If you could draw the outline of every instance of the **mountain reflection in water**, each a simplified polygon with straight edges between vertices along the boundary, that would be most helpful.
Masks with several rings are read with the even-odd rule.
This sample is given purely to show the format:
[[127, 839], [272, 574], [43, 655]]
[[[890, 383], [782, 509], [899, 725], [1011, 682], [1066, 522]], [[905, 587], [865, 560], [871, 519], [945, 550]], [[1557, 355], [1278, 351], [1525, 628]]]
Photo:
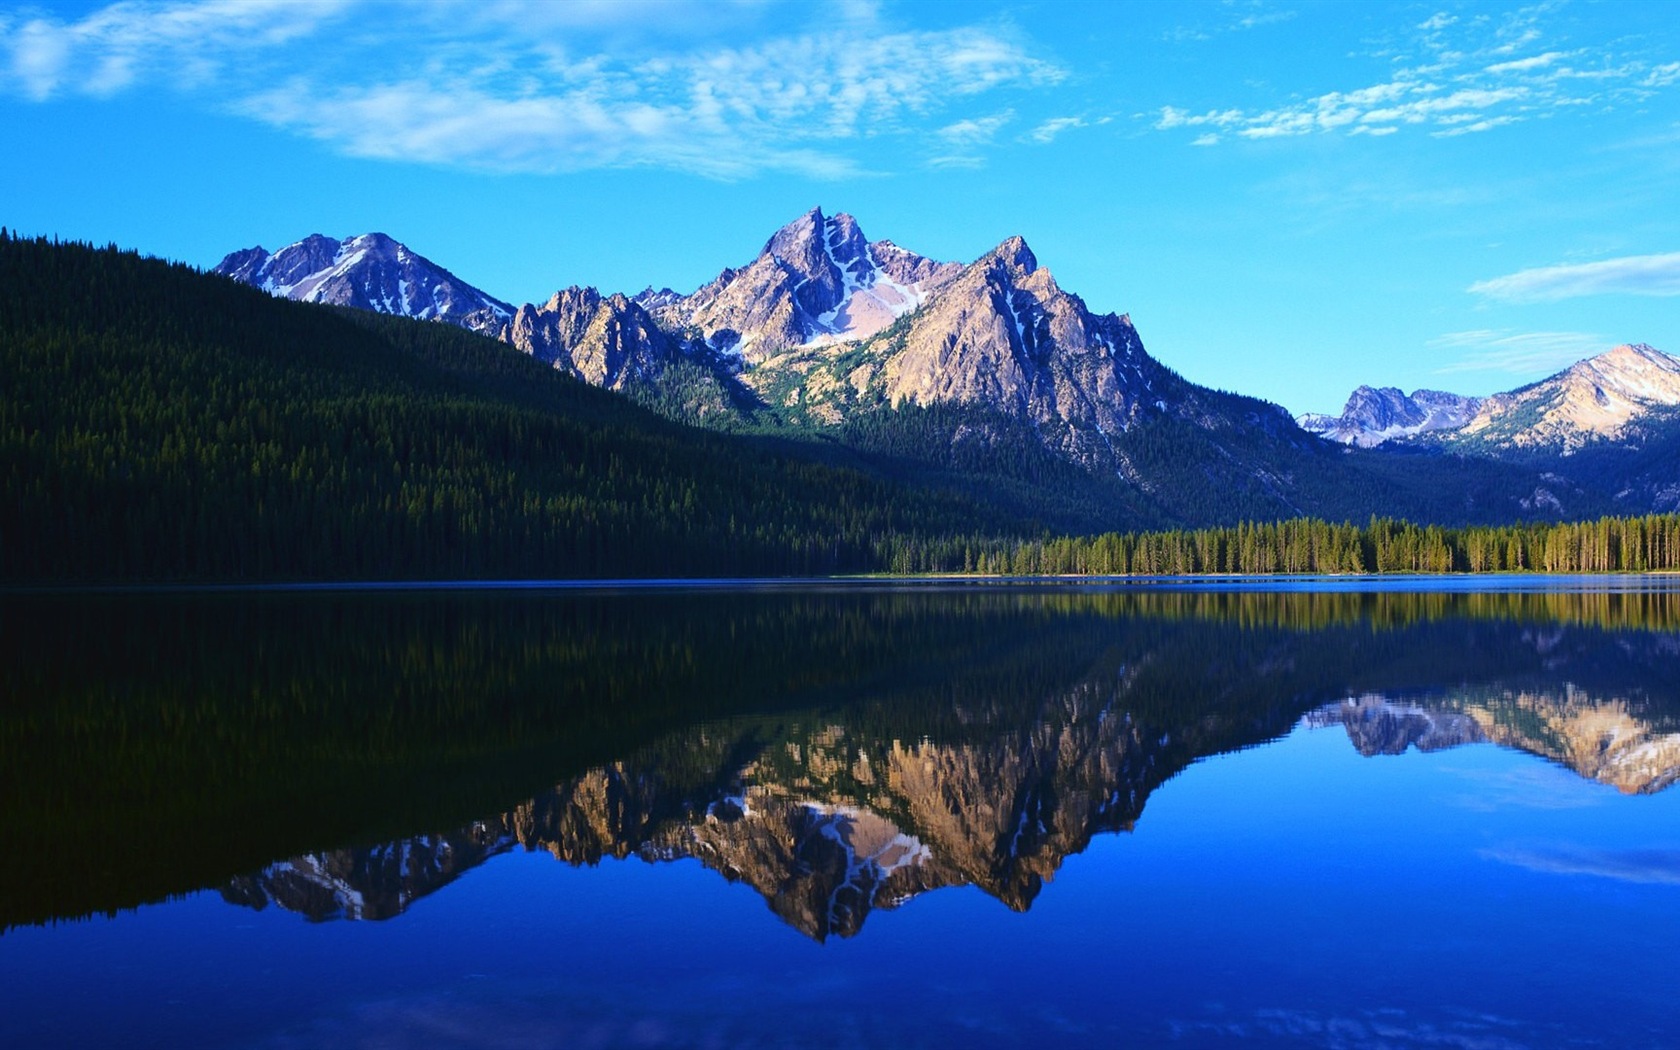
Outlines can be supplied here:
[[1670, 592], [1485, 594], [1291, 593], [842, 588], [823, 591], [230, 595], [16, 600], [5, 609], [5, 817], [38, 845], [7, 858], [4, 925], [86, 915], [219, 884], [228, 902], [260, 908], [273, 903], [313, 919], [388, 919], [497, 853], [543, 849], [569, 864], [690, 858], [761, 893], [776, 916], [813, 938], [856, 935], [870, 912], [943, 887], [970, 885], [1025, 911], [1065, 860], [1102, 833], [1132, 829], [1155, 788], [1198, 759], [1264, 743], [1298, 727], [1341, 727], [1367, 756], [1488, 741], [1537, 754], [1628, 793], [1663, 790], [1680, 774], [1680, 597]]

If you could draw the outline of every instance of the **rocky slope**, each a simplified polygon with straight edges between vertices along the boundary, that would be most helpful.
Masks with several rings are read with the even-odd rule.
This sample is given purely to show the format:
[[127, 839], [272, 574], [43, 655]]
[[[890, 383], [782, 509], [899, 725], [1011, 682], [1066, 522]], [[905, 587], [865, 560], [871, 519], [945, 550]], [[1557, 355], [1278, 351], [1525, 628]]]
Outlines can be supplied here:
[[493, 335], [514, 314], [511, 307], [463, 281], [441, 267], [381, 233], [369, 233], [339, 241], [316, 233], [271, 254], [259, 246], [228, 254], [212, 271], [283, 297], [449, 323]]
[[620, 294], [604, 297], [594, 289], [574, 286], [557, 292], [544, 305], [524, 304], [496, 334], [523, 352], [596, 385], [619, 391], [637, 382], [655, 384], [671, 365], [683, 359], [682, 347], [655, 323], [639, 304]]
[[689, 296], [648, 292], [638, 297], [670, 331], [680, 332], [751, 369], [789, 348], [859, 340], [877, 333], [897, 318], [914, 310], [962, 269], [957, 264], [932, 261], [886, 241], [868, 242], [853, 217], [843, 213], [827, 217], [817, 207], [772, 234], [756, 257], [743, 267], [728, 269]]
[[1259, 402], [1224, 398], [1182, 380], [1147, 354], [1129, 316], [1093, 313], [1079, 297], [1064, 291], [1021, 238], [1013, 236], [967, 267], [941, 267], [919, 306], [868, 338], [845, 343], [837, 333], [799, 343], [764, 338], [745, 361], [738, 378], [784, 419], [807, 424], [837, 424], [883, 408], [950, 406], [981, 409], [1028, 426], [1044, 446], [1084, 466], [1126, 472], [1126, 458], [1112, 439], [1145, 419], [1172, 418], [1206, 429], [1236, 426], [1272, 433], [1295, 428], [1282, 410]]
[[[1276, 405], [1191, 384], [1149, 355], [1128, 315], [1095, 312], [1059, 284], [1020, 237], [1011, 237], [969, 265], [935, 261], [883, 240], [869, 241], [853, 217], [813, 209], [772, 234], [756, 257], [687, 295], [652, 289], [627, 297], [574, 286], [519, 308], [425, 305], [406, 279], [370, 278], [375, 259], [418, 259], [387, 239], [368, 247], [314, 237], [269, 259], [259, 248], [224, 260], [224, 271], [280, 294], [447, 319], [495, 336], [546, 363], [686, 421], [778, 430], [897, 477], [969, 491], [1060, 531], [1172, 527], [1302, 515], [1357, 519], [1378, 513], [1451, 523], [1599, 512], [1606, 497], [1585, 498], [1578, 483], [1548, 484], [1533, 465], [1334, 455]], [[1472, 403], [1425, 391], [1388, 405], [1387, 392], [1373, 392], [1369, 414], [1392, 432], [1418, 432], [1459, 420]]]
[[1340, 415], [1304, 414], [1296, 419], [1303, 429], [1340, 443], [1372, 448], [1392, 439], [1409, 437], [1436, 431], [1461, 429], [1472, 419], [1481, 406], [1481, 399], [1432, 390], [1418, 390], [1409, 395], [1394, 387], [1375, 389], [1362, 385], [1352, 393]]
[[1646, 345], [1623, 345], [1579, 363], [1539, 383], [1488, 398], [1465, 426], [1450, 436], [1456, 446], [1514, 449], [1552, 448], [1567, 456], [1594, 439], [1619, 440], [1656, 412], [1680, 406], [1680, 360]]
[[[760, 404], [785, 423], [832, 425], [883, 407], [954, 405], [990, 410], [1034, 428], [1046, 446], [1087, 466], [1124, 469], [1110, 439], [1146, 416], [1166, 414], [1203, 426], [1231, 422], [1225, 403], [1173, 375], [1147, 354], [1128, 316], [1092, 313], [1080, 298], [1062, 290], [1020, 237], [1010, 238], [971, 265], [934, 261], [884, 240], [868, 241], [853, 216], [812, 209], [774, 233], [751, 263], [725, 271], [689, 296], [651, 289], [631, 298], [571, 286], [545, 302], [510, 309], [380, 234], [340, 242], [317, 235], [272, 254], [258, 248], [230, 254], [216, 270], [279, 295], [456, 323], [490, 334], [589, 382], [621, 390], [638, 383], [656, 393], [673, 382], [709, 384], [715, 403]], [[1264, 428], [1292, 427], [1280, 408], [1264, 406]], [[666, 379], [680, 363], [681, 380]]]

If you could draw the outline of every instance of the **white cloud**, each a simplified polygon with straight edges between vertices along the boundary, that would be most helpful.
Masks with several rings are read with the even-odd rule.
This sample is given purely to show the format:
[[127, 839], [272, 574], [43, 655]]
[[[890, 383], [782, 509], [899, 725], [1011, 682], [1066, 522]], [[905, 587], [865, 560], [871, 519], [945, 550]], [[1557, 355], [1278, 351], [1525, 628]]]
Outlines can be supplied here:
[[96, 11], [73, 23], [38, 16], [20, 24], [0, 46], [0, 89], [10, 84], [31, 99], [42, 101], [66, 93], [108, 96], [145, 80], [159, 80], [180, 88], [194, 88], [213, 78], [225, 65], [252, 51], [275, 48], [311, 34], [346, 11], [346, 0], [205, 0], [201, 2], [149, 3], [127, 0]]
[[1548, 301], [1604, 294], [1659, 296], [1680, 295], [1680, 252], [1609, 259], [1591, 263], [1560, 265], [1529, 269], [1472, 284], [1467, 291], [1501, 301], [1522, 303]]
[[941, 128], [937, 133], [946, 142], [961, 146], [970, 146], [986, 144], [992, 141], [1000, 129], [1013, 119], [1012, 110], [986, 117], [966, 119]]
[[1573, 64], [1589, 52], [1539, 49], [1546, 36], [1540, 22], [1549, 10], [1544, 6], [1463, 21], [1441, 12], [1418, 24], [1413, 54], [1384, 58], [1385, 78], [1353, 90], [1334, 90], [1263, 109], [1224, 107], [1200, 113], [1180, 106], [1163, 106], [1153, 126], [1158, 130], [1209, 127], [1252, 141], [1331, 133], [1383, 136], [1415, 125], [1443, 138], [1493, 130], [1572, 106], [1602, 108], [1645, 103], [1657, 91], [1680, 82], [1680, 63], [1656, 65], [1598, 54], [1599, 64], [1583, 69]]
[[[1080, 117], [1062, 117], [1046, 120], [1033, 130], [1030, 137], [1035, 141], [1041, 143], [1051, 143], [1062, 131], [1087, 127], [1092, 123]], [[1106, 119], [1097, 123], [1105, 123]]]
[[970, 148], [986, 143], [993, 119], [959, 112], [990, 92], [1042, 88], [1063, 79], [1063, 70], [1033, 55], [1008, 32], [983, 26], [896, 32], [880, 24], [874, 4], [852, 4], [813, 32], [723, 33], [718, 21], [764, 19], [757, 4], [715, 5], [679, 0], [663, 3], [444, 3], [405, 9], [403, 18], [365, 0], [210, 0], [198, 3], [125, 0], [73, 22], [43, 16], [16, 27], [0, 45], [0, 89], [40, 100], [71, 93], [103, 95], [157, 82], [199, 94], [208, 103], [319, 141], [350, 155], [499, 171], [548, 172], [607, 166], [657, 166], [728, 179], [774, 170], [845, 178], [859, 173], [854, 143], [941, 126]]
[[1293, 9], [1275, 7], [1263, 0], [1224, 0], [1220, 14], [1226, 16], [1214, 24], [1179, 25], [1166, 31], [1163, 37], [1172, 42], [1207, 41], [1221, 35], [1244, 32], [1290, 21], [1298, 17], [1299, 12]]
[[1525, 72], [1547, 67], [1566, 57], [1565, 53], [1554, 51], [1522, 59], [1506, 61], [1487, 66], [1484, 72], [1495, 75], [1516, 72]]
[[1435, 370], [1439, 374], [1474, 372], [1496, 372], [1519, 376], [1549, 375], [1585, 359], [1604, 352], [1616, 344], [1614, 340], [1595, 333], [1571, 332], [1514, 332], [1507, 330], [1472, 330], [1446, 334], [1430, 341], [1428, 345], [1434, 348], [1464, 351], [1458, 360]]

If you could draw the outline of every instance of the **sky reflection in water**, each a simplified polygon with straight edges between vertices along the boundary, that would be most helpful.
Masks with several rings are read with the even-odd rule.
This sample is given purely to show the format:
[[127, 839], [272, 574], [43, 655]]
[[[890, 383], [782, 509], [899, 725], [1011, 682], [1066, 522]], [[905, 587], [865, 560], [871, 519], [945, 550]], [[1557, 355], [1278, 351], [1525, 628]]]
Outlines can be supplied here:
[[[474, 1046], [1205, 1045], [1392, 1047], [1667, 1046], [1680, 1037], [1662, 975], [1680, 961], [1680, 792], [1662, 789], [1668, 736], [1680, 731], [1671, 633], [1456, 614], [1382, 628], [1363, 621], [1302, 630], [1173, 607], [856, 595], [811, 603], [789, 596], [661, 607], [546, 606], [525, 619], [452, 598], [447, 610], [334, 609], [339, 626], [376, 619], [373, 669], [450, 654], [467, 662], [523, 651], [537, 679], [572, 666], [536, 642], [566, 635], [598, 658], [627, 615], [645, 631], [620, 657], [639, 664], [710, 641], [717, 626], [764, 626], [762, 602], [821, 645], [735, 674], [736, 711], [637, 720], [597, 758], [559, 759], [536, 800], [458, 814], [445, 792], [381, 836], [378, 815], [275, 863], [341, 863], [339, 891], [382, 892], [376, 853], [473, 832], [512, 836], [445, 878], [413, 879], [391, 919], [345, 922], [343, 903], [253, 875], [218, 878], [231, 855], [212, 848], [164, 872], [184, 897], [103, 918], [10, 927], [0, 939], [0, 1044], [13, 1045], [460, 1047]], [[850, 912], [819, 914], [772, 891], [828, 902], [837, 879], [859, 879], [855, 854], [825, 877], [834, 842], [878, 841], [884, 826], [926, 847], [926, 861], [855, 886]], [[271, 688], [301, 672], [287, 656], [262, 670], [197, 667], [184, 677], [227, 687], [251, 677]], [[487, 738], [506, 704], [539, 702], [510, 675], [478, 678]], [[317, 595], [258, 617], [246, 642], [318, 618]], [[436, 763], [430, 725], [396, 734], [382, 761]], [[77, 683], [46, 647], [36, 675], [71, 697]], [[407, 696], [407, 707], [453, 726], [449, 705]], [[295, 755], [331, 754], [338, 737], [304, 734]], [[661, 682], [693, 684], [676, 669], [639, 681], [652, 707]], [[503, 790], [465, 773], [451, 780], [475, 800]], [[169, 796], [181, 822], [202, 821], [202, 804]], [[18, 909], [37, 899], [33, 883], [7, 880]], [[209, 616], [185, 637], [222, 644]], [[503, 753], [487, 745], [459, 763], [499, 762]], [[572, 723], [521, 723], [550, 738]], [[1501, 741], [1452, 745], [1449, 733]], [[186, 841], [163, 819], [159, 841]], [[78, 907], [108, 891], [94, 880]]]

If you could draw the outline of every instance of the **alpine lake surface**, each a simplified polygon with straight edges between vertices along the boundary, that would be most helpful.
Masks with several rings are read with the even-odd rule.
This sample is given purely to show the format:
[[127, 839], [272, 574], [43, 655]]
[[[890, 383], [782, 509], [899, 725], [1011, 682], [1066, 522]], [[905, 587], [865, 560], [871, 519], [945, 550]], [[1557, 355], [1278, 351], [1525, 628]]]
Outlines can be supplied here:
[[1448, 1047], [1675, 1047], [1680, 1039], [1680, 685], [1680, 579], [1666, 576], [1193, 581], [913, 581], [314, 589], [0, 596], [0, 1047]]

